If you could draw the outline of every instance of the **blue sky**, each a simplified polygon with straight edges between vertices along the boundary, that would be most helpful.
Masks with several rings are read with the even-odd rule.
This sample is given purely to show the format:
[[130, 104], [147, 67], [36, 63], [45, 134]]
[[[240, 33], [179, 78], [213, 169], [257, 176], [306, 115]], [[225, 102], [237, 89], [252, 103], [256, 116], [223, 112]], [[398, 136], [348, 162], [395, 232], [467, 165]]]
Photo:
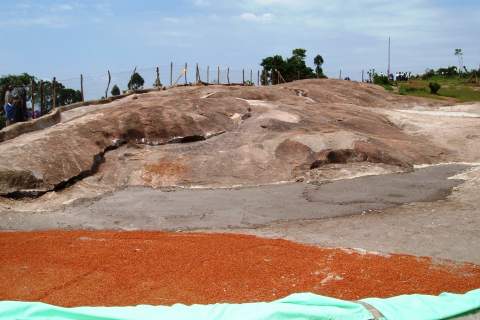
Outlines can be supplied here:
[[340, 67], [344, 74], [358, 79], [362, 70], [374, 67], [378, 70], [386, 70], [387, 37], [392, 36], [392, 69], [419, 72], [428, 68], [457, 64], [453, 52], [455, 48], [463, 48], [465, 64], [470, 67], [480, 65], [480, 0], [231, 0], [218, 1], [210, 0], [146, 1], [108, 0], [35, 0], [0, 0], [0, 23], [3, 47], [0, 51], [0, 74], [28, 72], [47, 79], [55, 75], [60, 79], [68, 79], [82, 73], [93, 76], [103, 74], [109, 69], [115, 72], [130, 70], [135, 66], [148, 68], [158, 65], [168, 65], [170, 61], [229, 66], [235, 69], [257, 67], [262, 57], [277, 53], [287, 56], [293, 48], [302, 47], [308, 50], [310, 61], [317, 52], [324, 56], [327, 75], [337, 78]]

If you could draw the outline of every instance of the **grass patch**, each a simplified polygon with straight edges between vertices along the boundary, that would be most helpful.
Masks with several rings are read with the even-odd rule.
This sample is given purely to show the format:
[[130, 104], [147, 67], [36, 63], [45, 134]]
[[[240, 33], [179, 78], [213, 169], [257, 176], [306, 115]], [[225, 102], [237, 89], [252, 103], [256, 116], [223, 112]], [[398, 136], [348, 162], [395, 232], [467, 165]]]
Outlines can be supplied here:
[[383, 84], [382, 87], [387, 91], [394, 91], [394, 89], [392, 85], [388, 84]]
[[465, 102], [476, 101], [480, 101], [480, 91], [477, 91], [469, 87], [465, 86], [451, 86], [447, 87], [442, 87], [439, 92], [438, 94], [442, 96], [454, 98], [460, 101]]
[[[463, 102], [480, 101], [480, 91], [474, 89], [471, 84], [466, 83], [464, 79], [456, 77], [450, 78], [435, 76], [427, 80], [411, 80], [407, 82], [401, 82], [397, 83], [399, 94], [437, 99], [453, 98]], [[432, 94], [428, 85], [432, 82], [440, 83], [441, 87], [437, 94]]]

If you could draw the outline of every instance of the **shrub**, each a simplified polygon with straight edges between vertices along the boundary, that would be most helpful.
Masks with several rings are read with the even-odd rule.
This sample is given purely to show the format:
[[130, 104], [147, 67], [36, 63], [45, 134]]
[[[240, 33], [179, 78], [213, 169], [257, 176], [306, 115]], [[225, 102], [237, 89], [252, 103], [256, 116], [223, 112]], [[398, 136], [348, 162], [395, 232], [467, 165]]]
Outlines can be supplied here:
[[385, 86], [386, 85], [391, 85], [391, 84], [387, 76], [385, 75], [374, 74], [373, 79], [373, 83], [379, 85]]
[[120, 95], [120, 91], [119, 87], [115, 84], [112, 88], [111, 92], [112, 96], [116, 96]]
[[142, 88], [144, 84], [144, 80], [139, 73], [135, 72], [136, 73], [133, 73], [128, 84], [128, 89], [133, 90], [137, 90]]
[[430, 90], [431, 94], [437, 94], [441, 87], [441, 85], [435, 82], [430, 82], [429, 85]]

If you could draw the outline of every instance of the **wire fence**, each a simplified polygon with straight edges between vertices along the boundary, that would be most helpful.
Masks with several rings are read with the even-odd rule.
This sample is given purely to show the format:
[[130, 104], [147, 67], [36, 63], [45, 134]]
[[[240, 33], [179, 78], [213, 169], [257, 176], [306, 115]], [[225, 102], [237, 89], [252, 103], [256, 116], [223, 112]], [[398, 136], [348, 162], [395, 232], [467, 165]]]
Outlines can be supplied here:
[[[47, 113], [55, 106], [59, 106], [81, 100], [85, 101], [101, 99], [111, 96], [112, 89], [115, 85], [119, 87], [121, 93], [125, 93], [129, 88], [129, 82], [134, 72], [139, 73], [144, 80], [143, 89], [147, 89], [161, 86], [168, 87], [201, 83], [216, 84], [245, 84], [259, 86], [263, 84], [273, 84], [280, 83], [285, 81], [280, 73], [263, 74], [261, 69], [255, 68], [232, 69], [227, 66], [213, 66], [181, 63], [172, 63], [165, 65], [160, 65], [156, 67], [136, 68], [121, 71], [109, 70], [100, 74], [84, 74], [68, 78], [54, 79], [56, 84], [60, 84], [66, 89], [73, 89], [76, 93], [69, 92], [75, 98], [67, 97], [61, 86], [52, 85], [53, 81], [45, 82], [46, 86], [43, 90], [39, 82], [33, 87], [28, 88], [28, 97], [27, 106], [34, 117]], [[371, 81], [368, 69], [346, 69], [340, 69], [336, 75], [332, 71], [327, 75], [332, 79], [344, 79], [358, 81]], [[34, 109], [32, 105], [32, 88], [34, 93]], [[55, 87], [59, 88], [54, 96]], [[79, 92], [82, 94], [79, 99]]]
[[[141, 75], [144, 80], [143, 88], [146, 89], [156, 87], [157, 81], [157, 69], [158, 67], [158, 78], [162, 86], [168, 87], [177, 85], [194, 84], [200, 82], [212, 84], [241, 84], [260, 85], [260, 69], [257, 68], [233, 69], [223, 66], [201, 66], [185, 64], [176, 64], [172, 63], [171, 65], [161, 65], [157, 67], [142, 68], [136, 68], [134, 71]], [[133, 73], [134, 69], [126, 71], [114, 71], [110, 70], [110, 86], [108, 71], [103, 74], [91, 75], [86, 74], [64, 79], [56, 79], [57, 82], [62, 84], [66, 88], [82, 91], [82, 85], [83, 87], [84, 100], [89, 100], [103, 98], [110, 96], [112, 87], [116, 84], [122, 92], [128, 91], [128, 84]]]

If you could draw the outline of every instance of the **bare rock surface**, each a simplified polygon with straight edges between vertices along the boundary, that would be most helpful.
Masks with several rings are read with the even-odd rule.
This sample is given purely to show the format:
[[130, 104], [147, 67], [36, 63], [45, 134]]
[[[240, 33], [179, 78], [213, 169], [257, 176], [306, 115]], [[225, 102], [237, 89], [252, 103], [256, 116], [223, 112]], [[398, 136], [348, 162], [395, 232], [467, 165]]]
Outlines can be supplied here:
[[418, 135], [409, 135], [376, 109], [407, 108], [426, 102], [415, 98], [396, 97], [375, 86], [351, 82], [328, 80], [310, 80], [279, 86], [257, 88], [249, 87], [188, 87], [130, 96], [101, 106], [87, 106], [64, 112], [61, 123], [46, 129], [26, 134], [0, 144], [0, 194], [6, 196], [40, 195], [49, 192], [62, 190], [90, 176], [107, 189], [129, 186], [174, 187], [222, 187], [276, 183], [301, 179], [309, 170], [333, 163], [366, 162], [391, 164], [407, 170], [417, 163], [428, 163], [447, 155], [444, 149], [430, 143]]

